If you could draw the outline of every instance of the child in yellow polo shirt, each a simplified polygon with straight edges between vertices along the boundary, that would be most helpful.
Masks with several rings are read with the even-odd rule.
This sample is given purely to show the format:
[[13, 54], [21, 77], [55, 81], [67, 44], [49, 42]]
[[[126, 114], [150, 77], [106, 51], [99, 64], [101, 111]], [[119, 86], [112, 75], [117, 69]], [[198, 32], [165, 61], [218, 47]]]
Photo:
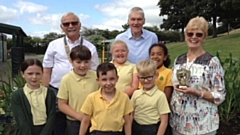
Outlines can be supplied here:
[[170, 64], [171, 61], [170, 60], [167, 47], [163, 44], [153, 44], [149, 49], [149, 51], [150, 59], [156, 62], [157, 64], [157, 71], [159, 75], [156, 79], [155, 82], [159, 89], [165, 93], [168, 100], [169, 103], [171, 98], [171, 97], [173, 89], [172, 79], [171, 81], [173, 70], [168, 68]]
[[123, 91], [125, 93], [130, 97], [131, 97], [134, 91], [138, 88], [138, 84], [139, 84], [137, 76], [136, 65], [127, 61], [128, 53], [129, 51], [127, 45], [124, 41], [120, 40], [117, 40], [113, 42], [111, 46], [111, 51], [112, 55], [114, 58], [112, 62], [115, 66], [117, 69], [119, 77], [118, 81], [116, 85], [117, 90]]
[[91, 93], [86, 99], [83, 105], [81, 110], [84, 114], [83, 119], [81, 124], [80, 133], [79, 135], [85, 135], [91, 120], [91, 124], [90, 133], [92, 135], [123, 135], [122, 131], [124, 126], [125, 135], [131, 135], [131, 118], [130, 116], [133, 110], [131, 102], [126, 94], [120, 91], [116, 90], [115, 86], [118, 80], [117, 71], [116, 67], [111, 63], [101, 63], [97, 68], [97, 80], [101, 87], [98, 91]]
[[[164, 92], [167, 98], [169, 104], [171, 100], [172, 90], [173, 92], [172, 76], [173, 70], [168, 68], [171, 62], [171, 60], [170, 60], [167, 47], [163, 44], [157, 43], [159, 44], [153, 44], [149, 49], [149, 51], [150, 59], [156, 62], [157, 64], [157, 71], [159, 75], [158, 76], [155, 81], [156, 84], [159, 89], [160, 90]], [[165, 135], [172, 135], [172, 129], [169, 124], [166, 130]]]
[[21, 76], [25, 79], [26, 83], [24, 87], [17, 90], [12, 93], [11, 98], [11, 110], [16, 121], [18, 129], [16, 132], [16, 135], [52, 135], [54, 127], [55, 115], [56, 110], [55, 105], [56, 97], [52, 89], [41, 85], [40, 81], [43, 75], [43, 67], [41, 62], [37, 59], [26, 59], [21, 66]]
[[79, 135], [79, 130], [81, 122], [83, 115], [84, 114], [80, 112], [80, 110], [84, 101], [89, 94], [95, 91], [100, 87], [97, 86], [99, 86], [96, 80], [97, 79], [95, 71], [93, 71], [89, 70], [91, 61], [91, 53], [89, 49], [85, 46], [84, 45], [80, 45], [73, 48], [70, 53], [70, 61], [73, 67], [73, 70], [62, 78], [57, 96], [58, 98], [58, 102], [59, 110], [67, 115], [67, 127], [68, 135]]
[[[143, 88], [134, 92], [132, 97], [131, 100], [133, 104], [134, 108], [132, 131], [133, 135], [164, 135], [166, 128], [168, 124], [168, 115], [170, 112], [169, 106], [167, 101], [166, 96], [163, 92], [159, 90], [155, 83], [155, 79], [158, 77], [157, 66], [156, 62], [155, 62], [151, 60], [144, 60], [137, 64], [138, 78], [143, 87]], [[161, 123], [160, 121], [161, 118]]]

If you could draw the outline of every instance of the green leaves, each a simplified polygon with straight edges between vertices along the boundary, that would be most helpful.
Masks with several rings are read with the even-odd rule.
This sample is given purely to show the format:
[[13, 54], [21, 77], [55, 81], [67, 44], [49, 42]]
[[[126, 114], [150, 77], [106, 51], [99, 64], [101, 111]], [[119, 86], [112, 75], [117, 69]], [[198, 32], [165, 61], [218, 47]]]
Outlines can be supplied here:
[[225, 84], [226, 92], [227, 92], [225, 101], [219, 106], [219, 108], [220, 120], [223, 122], [228, 122], [234, 119], [238, 113], [240, 113], [240, 72], [240, 62], [239, 58], [234, 58], [230, 52], [229, 57], [222, 61], [219, 56], [219, 52], [217, 52], [217, 56], [220, 59], [221, 63], [225, 70], [225, 75], [224, 80], [225, 78]]
[[[0, 119], [1, 117], [0, 124], [0, 134], [2, 134], [6, 131], [6, 127], [10, 124], [11, 126], [11, 121], [9, 121], [9, 117], [12, 118], [12, 113], [10, 109], [11, 103], [10, 105], [11, 99], [11, 95], [14, 90], [17, 90], [14, 88], [19, 88], [23, 86], [25, 84], [25, 80], [22, 77], [20, 73], [17, 75], [13, 77], [12, 78], [11, 65], [12, 64], [8, 63], [8, 67], [9, 67], [7, 71], [0, 71], [1, 72], [3, 73], [3, 76], [0, 76], [0, 110], [1, 108], [0, 115]], [[10, 129], [11, 130], [14, 128]]]

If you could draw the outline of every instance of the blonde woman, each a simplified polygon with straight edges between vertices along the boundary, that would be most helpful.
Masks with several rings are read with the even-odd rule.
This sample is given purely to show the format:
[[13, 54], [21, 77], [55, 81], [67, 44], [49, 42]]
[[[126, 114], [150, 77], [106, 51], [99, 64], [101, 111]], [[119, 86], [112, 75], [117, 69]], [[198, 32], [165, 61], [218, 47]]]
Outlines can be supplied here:
[[[226, 94], [224, 80], [224, 72], [218, 58], [210, 54], [204, 50], [203, 45], [208, 35], [208, 22], [202, 17], [195, 17], [189, 21], [186, 27], [185, 34], [185, 40], [187, 44], [188, 48], [188, 52], [176, 57], [173, 68], [173, 75], [172, 79], [174, 87], [171, 100], [171, 107], [172, 113], [170, 119], [170, 124], [173, 130], [173, 135], [215, 135], [219, 125], [218, 105], [222, 103], [225, 99]], [[181, 69], [184, 68], [191, 71], [190, 76], [189, 84], [187, 88], [179, 88], [176, 74], [177, 70]]]

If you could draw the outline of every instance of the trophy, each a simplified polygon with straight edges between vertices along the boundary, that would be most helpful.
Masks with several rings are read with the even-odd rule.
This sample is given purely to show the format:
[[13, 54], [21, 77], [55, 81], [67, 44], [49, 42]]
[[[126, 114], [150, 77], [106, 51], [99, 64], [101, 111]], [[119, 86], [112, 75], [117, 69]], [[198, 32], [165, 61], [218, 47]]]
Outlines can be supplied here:
[[176, 73], [177, 77], [179, 83], [178, 88], [187, 88], [188, 86], [188, 85], [190, 78], [191, 71], [190, 71], [185, 68], [180, 68], [182, 69], [178, 69]]

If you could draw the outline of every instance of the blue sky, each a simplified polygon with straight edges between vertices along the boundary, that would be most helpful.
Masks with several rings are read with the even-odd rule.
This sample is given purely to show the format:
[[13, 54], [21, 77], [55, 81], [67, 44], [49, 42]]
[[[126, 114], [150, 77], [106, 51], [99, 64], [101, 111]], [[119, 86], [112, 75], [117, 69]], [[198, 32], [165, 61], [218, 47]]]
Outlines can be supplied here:
[[146, 21], [145, 26], [152, 26], [156, 25], [159, 26], [162, 22], [162, 18], [158, 16], [160, 12], [158, 5], [157, 7], [158, 0], [148, 0], [150, 1], [142, 0], [0, 0], [0, 22], [3, 23], [10, 24], [22, 27], [26, 34], [32, 36], [36, 36], [41, 37], [45, 34], [52, 32], [62, 33], [62, 32], [59, 26], [60, 24], [60, 19], [63, 14], [70, 11], [73, 12], [79, 16], [83, 26], [90, 28], [94, 28], [114, 30], [115, 29], [120, 30], [122, 29], [121, 25], [125, 24], [127, 21], [128, 12], [132, 7], [137, 6], [142, 7], [145, 13]]

